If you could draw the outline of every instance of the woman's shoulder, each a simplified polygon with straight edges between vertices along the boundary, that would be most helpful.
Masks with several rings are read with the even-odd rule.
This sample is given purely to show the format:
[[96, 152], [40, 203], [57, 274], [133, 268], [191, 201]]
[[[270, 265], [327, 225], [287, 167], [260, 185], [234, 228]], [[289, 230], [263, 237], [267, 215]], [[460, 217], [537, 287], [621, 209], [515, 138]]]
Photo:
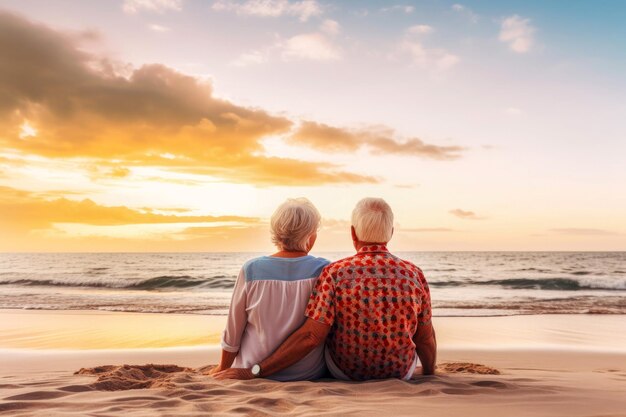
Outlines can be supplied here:
[[314, 264], [327, 265], [331, 263], [331, 261], [325, 258], [321, 257], [316, 257], [312, 255], [307, 255], [302, 257], [292, 258], [286, 258], [270, 256], [261, 256], [250, 259], [245, 262], [243, 266], [244, 269], [255, 266], [288, 263]]
[[297, 258], [282, 258], [266, 256], [259, 257], [248, 260], [242, 267], [247, 282], [260, 279], [264, 280], [267, 279], [291, 280], [295, 278], [301, 278], [317, 277], [321, 272], [331, 261], [324, 258], [308, 255]]
[[245, 268], [255, 264], [256, 263], [262, 262], [265, 261], [266, 258], [270, 258], [266, 256], [259, 256], [254, 258], [248, 259], [243, 265], [244, 270]]
[[311, 268], [311, 277], [316, 277], [320, 275], [323, 269], [327, 267], [332, 262], [328, 260], [328, 259], [320, 257], [315, 257], [311, 256], [310, 264]]
[[327, 265], [333, 262], [325, 258], [321, 257], [317, 257], [311, 256], [315, 261], [321, 264]]
[[316, 276], [320, 274], [322, 270], [330, 264], [331, 264], [331, 261], [327, 259], [322, 257], [308, 256], [308, 258], [305, 262], [305, 265], [312, 270], [314, 270], [313, 274]]
[[258, 269], [260, 267], [266, 266], [270, 257], [266, 256], [260, 256], [248, 260], [242, 265], [242, 270], [245, 276], [251, 276], [254, 269]]

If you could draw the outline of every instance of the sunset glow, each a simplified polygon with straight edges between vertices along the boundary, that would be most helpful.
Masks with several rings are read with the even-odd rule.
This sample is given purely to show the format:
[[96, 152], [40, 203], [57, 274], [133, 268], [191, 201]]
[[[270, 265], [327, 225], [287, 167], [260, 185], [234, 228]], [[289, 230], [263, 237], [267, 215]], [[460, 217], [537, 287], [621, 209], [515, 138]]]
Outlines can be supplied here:
[[[315, 250], [351, 250], [349, 215], [355, 203], [364, 196], [383, 196], [395, 210], [396, 226], [391, 248], [399, 250], [626, 250], [626, 78], [624, 4], [588, 11], [594, 4], [577, 3], [577, 10], [565, 16], [539, 2], [456, 3], [433, 1], [383, 7], [377, 2], [350, 2], [162, 1], [56, 2], [0, 0], [0, 251], [271, 251], [267, 220], [277, 205], [289, 197], [306, 196], [317, 206], [324, 219]], [[579, 28], [584, 16], [595, 29], [590, 40]]]

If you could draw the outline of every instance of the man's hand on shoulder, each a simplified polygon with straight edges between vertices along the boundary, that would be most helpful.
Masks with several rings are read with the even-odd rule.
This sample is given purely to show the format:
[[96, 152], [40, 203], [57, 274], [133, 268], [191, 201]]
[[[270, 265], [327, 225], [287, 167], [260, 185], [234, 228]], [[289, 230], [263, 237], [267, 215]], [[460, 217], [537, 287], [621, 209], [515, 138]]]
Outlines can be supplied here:
[[214, 378], [220, 380], [231, 379], [244, 380], [255, 379], [250, 368], [231, 368], [224, 370], [213, 375]]

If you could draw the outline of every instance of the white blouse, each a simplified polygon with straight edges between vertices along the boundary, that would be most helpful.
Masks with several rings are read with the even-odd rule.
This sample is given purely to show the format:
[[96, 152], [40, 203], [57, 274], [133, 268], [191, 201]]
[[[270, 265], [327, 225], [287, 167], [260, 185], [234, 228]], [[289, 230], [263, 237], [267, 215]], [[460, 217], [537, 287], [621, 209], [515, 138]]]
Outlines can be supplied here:
[[[302, 325], [306, 319], [304, 312], [316, 280], [325, 266], [329, 264], [328, 260], [308, 255], [296, 258], [284, 258], [265, 256], [253, 259], [245, 263], [237, 278], [230, 307], [228, 320], [222, 339], [222, 349], [231, 352], [239, 352], [232, 366], [238, 368], [248, 368], [267, 358], [281, 345], [283, 341]], [[321, 344], [297, 363], [267, 378], [280, 381], [307, 380], [319, 378], [325, 373], [324, 344]]]

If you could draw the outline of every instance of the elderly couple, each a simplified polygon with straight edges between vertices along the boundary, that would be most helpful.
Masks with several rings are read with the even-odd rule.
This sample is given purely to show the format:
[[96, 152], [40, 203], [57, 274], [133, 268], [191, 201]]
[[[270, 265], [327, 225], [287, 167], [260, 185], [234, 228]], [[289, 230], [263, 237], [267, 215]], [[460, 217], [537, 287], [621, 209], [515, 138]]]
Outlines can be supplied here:
[[212, 373], [218, 379], [238, 379], [267, 378], [280, 381], [311, 380], [329, 376], [343, 380], [362, 380], [392, 378], [410, 379], [420, 366], [422, 374], [433, 374], [436, 360], [436, 338], [431, 322], [431, 305], [428, 285], [420, 268], [391, 254], [386, 246], [393, 233], [393, 212], [383, 199], [367, 198], [360, 201], [353, 210], [351, 233], [356, 255], [331, 263], [325, 259], [308, 255], [316, 240], [321, 217], [312, 203], [305, 199], [291, 199], [282, 204], [271, 217], [272, 241], [280, 251], [270, 256], [262, 256], [245, 263], [236, 281], [226, 327], [223, 335], [221, 363]]

